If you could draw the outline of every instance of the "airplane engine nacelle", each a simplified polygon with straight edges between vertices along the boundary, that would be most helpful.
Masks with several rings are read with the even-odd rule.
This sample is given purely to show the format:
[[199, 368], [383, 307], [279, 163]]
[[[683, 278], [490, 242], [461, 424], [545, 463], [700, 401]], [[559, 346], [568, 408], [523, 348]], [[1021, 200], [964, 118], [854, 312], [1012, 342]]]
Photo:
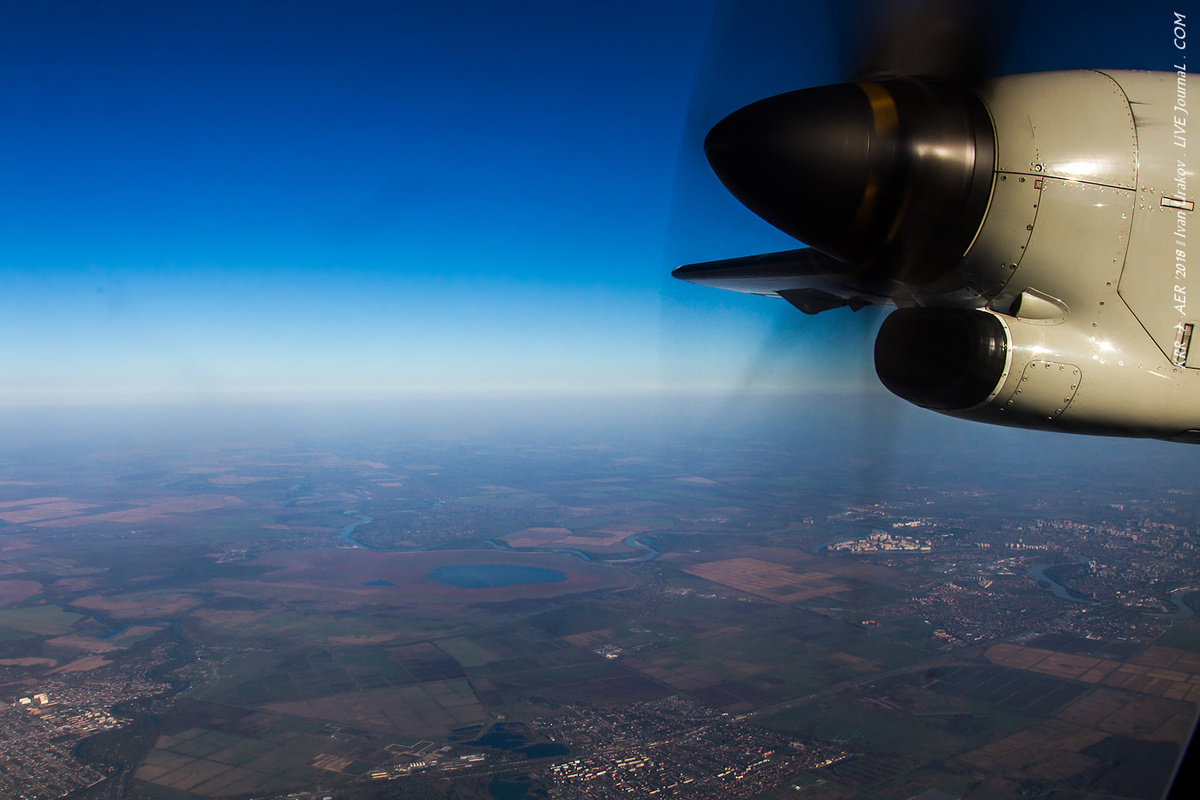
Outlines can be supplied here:
[[1186, 150], [1186, 71], [1175, 73], [1091, 70], [1008, 76], [972, 88], [970, 96], [921, 78], [874, 80], [788, 93], [742, 108], [712, 129], [705, 146], [716, 173], [746, 205], [780, 228], [811, 244], [810, 248], [679, 267], [674, 274], [693, 283], [782, 298], [808, 314], [874, 304], [901, 306], [882, 325], [874, 352], [878, 375], [889, 390], [914, 404], [947, 414], [994, 424], [1090, 434], [1148, 437], [1200, 442], [1200, 298], [1189, 303], [1188, 234], [1196, 208], [1195, 170]]
[[898, 310], [885, 319], [875, 344], [875, 364], [880, 381], [896, 395], [919, 406], [961, 418], [1001, 425], [1100, 435], [1148, 436], [1185, 441], [1200, 441], [1200, 399], [1190, 369], [1164, 364], [1156, 349], [1130, 347], [1131, 337], [1101, 338], [1089, 328], [980, 310], [949, 308], [907, 308]]
[[969, 253], [942, 283], [919, 288], [919, 307], [898, 309], [882, 326], [875, 350], [877, 373], [889, 390], [917, 405], [959, 417], [996, 424], [1090, 434], [1142, 436], [1200, 442], [1200, 341], [1191, 347], [1200, 316], [1187, 302], [1186, 229], [1195, 205], [1186, 193], [1192, 170], [1178, 155], [1176, 127], [1177, 76], [1170, 73], [1080, 71], [1007, 77], [994, 82], [982, 93], [996, 130], [996, 170], [989, 210]]

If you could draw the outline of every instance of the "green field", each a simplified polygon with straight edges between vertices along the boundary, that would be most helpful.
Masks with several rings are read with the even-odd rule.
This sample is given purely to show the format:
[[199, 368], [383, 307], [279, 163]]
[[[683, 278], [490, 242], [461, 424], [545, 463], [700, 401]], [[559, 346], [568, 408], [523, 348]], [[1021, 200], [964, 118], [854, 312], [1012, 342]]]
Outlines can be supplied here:
[[1193, 652], [1200, 652], [1200, 622], [1193, 618], [1178, 621], [1156, 642], [1159, 646], [1170, 647]]
[[903, 710], [895, 710], [846, 696], [837, 696], [767, 716], [761, 721], [766, 726], [803, 735], [847, 741], [856, 749], [888, 756], [902, 756], [920, 762], [943, 762], [955, 755], [972, 749], [1029, 723], [1025, 718], [979, 709], [966, 714], [920, 716]]
[[83, 619], [84, 615], [65, 611], [54, 605], [39, 605], [23, 608], [0, 611], [0, 627], [41, 635], [58, 635], [67, 633], [78, 620]]

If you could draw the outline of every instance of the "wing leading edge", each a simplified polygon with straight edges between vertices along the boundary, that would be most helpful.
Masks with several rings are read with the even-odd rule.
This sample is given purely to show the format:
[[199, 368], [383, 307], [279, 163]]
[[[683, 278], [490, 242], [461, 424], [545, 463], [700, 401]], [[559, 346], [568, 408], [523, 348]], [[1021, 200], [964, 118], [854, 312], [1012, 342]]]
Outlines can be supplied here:
[[786, 300], [804, 313], [815, 314], [829, 309], [847, 306], [856, 311], [866, 305], [893, 304], [893, 287], [883, 287], [877, 282], [860, 282], [847, 264], [811, 248], [791, 250], [681, 266], [671, 273], [675, 278], [699, 285], [764, 296], [777, 296]]

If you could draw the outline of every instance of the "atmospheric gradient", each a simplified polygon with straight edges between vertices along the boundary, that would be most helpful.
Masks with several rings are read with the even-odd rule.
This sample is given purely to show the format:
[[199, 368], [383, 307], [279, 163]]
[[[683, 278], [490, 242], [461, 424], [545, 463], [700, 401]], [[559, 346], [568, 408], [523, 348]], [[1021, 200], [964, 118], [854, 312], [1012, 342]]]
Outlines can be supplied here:
[[[0, 10], [0, 168], [6, 190], [0, 194], [0, 402], [9, 407], [522, 396], [606, 396], [876, 391], [869, 346], [880, 316], [841, 311], [803, 320], [782, 303], [686, 286], [667, 277], [677, 264], [790, 248], [796, 243], [755, 218], [724, 192], [703, 161], [700, 144], [706, 128], [726, 113], [765, 94], [840, 80], [841, 42], [871, 20], [832, 16], [826, 3], [769, 3], [736, 17], [713, 2], [558, 2], [522, 0], [498, 3], [96, 2], [7, 2]], [[1151, 14], [1082, 13], [1065, 5], [1021, 10], [1006, 68], [1015, 71], [1090, 66], [1160, 68], [1172, 58], [1169, 25]]]

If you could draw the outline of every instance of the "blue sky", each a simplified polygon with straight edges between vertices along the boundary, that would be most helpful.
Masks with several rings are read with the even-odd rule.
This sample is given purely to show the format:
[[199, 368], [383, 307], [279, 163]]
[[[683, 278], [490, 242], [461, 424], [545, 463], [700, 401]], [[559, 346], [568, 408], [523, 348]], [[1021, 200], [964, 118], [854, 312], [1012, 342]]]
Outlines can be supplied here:
[[[665, 276], [676, 263], [787, 248], [795, 244], [740, 208], [699, 163], [699, 140], [710, 119], [762, 95], [838, 80], [825, 3], [768, 3], [754, 39], [734, 23], [712, 27], [716, 3], [702, 0], [438, 2], [9, 2], [0, 5], [0, 254], [0, 406], [23, 406], [346, 398], [628, 395], [780, 389], [799, 393], [875, 386], [869, 363], [872, 318], [853, 319], [843, 310], [810, 320], [775, 303], [677, 284]], [[1113, 5], [1096, 15], [1059, 3], [1028, 17], [1008, 65], [1013, 71], [1086, 66], [1168, 67], [1170, 21], [1153, 8]]]

